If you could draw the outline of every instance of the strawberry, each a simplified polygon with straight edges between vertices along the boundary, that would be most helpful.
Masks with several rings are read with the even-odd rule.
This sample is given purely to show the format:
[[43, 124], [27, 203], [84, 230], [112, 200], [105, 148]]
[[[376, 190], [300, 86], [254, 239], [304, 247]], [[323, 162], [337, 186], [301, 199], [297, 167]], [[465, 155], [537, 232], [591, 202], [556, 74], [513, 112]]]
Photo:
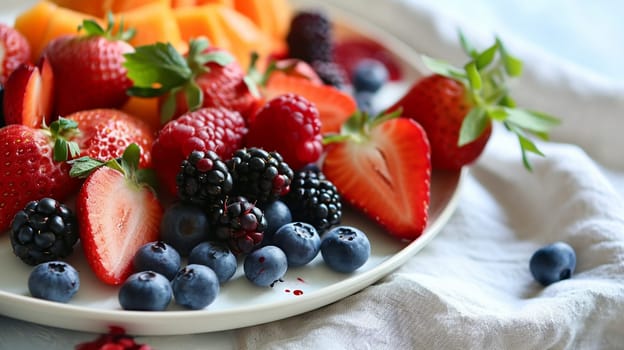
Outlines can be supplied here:
[[114, 25], [112, 15], [105, 30], [92, 20], [85, 20], [80, 28], [87, 35], [65, 35], [51, 41], [44, 50], [44, 54], [48, 57], [55, 76], [63, 78], [55, 80], [55, 92], [56, 114], [67, 115], [76, 111], [98, 108], [120, 108], [129, 98], [125, 91], [133, 84], [126, 75], [126, 70], [122, 65], [124, 61], [124, 53], [135, 51], [133, 47], [125, 41], [132, 37], [133, 31], [124, 31], [123, 26], [114, 36], [112, 33]]
[[28, 63], [30, 59], [30, 47], [28, 42], [22, 34], [15, 29], [5, 24], [0, 23], [0, 85], [4, 85], [11, 73], [20, 65], [24, 63]]
[[430, 190], [431, 167], [430, 160], [430, 147], [424, 131], [418, 123], [408, 118], [397, 118], [398, 112], [370, 119], [366, 113], [357, 113], [343, 126], [341, 134], [326, 137], [327, 147], [322, 169], [328, 180], [334, 184], [344, 199], [386, 229], [390, 235], [403, 239], [411, 240], [420, 236], [427, 225]]
[[543, 113], [516, 108], [505, 82], [510, 78], [520, 76], [522, 69], [522, 62], [509, 54], [500, 40], [482, 52], [478, 52], [470, 46], [461, 33], [460, 38], [463, 47], [471, 59], [461, 70], [443, 62], [424, 57], [424, 62], [435, 74], [419, 79], [388, 111], [403, 109], [403, 115], [412, 118], [421, 124], [427, 133], [431, 148], [433, 169], [457, 170], [475, 161], [483, 151], [490, 137], [492, 120], [502, 122], [507, 129], [517, 135], [521, 147], [522, 157], [525, 167], [530, 170], [531, 166], [528, 159], [528, 152], [543, 155], [527, 136], [531, 135], [546, 139], [550, 129], [558, 123], [558, 119]]
[[45, 129], [36, 129], [20, 124], [12, 124], [0, 129], [0, 152], [3, 156], [3, 160], [0, 164], [0, 188], [2, 200], [0, 204], [0, 232], [6, 231], [15, 213], [22, 209], [30, 201], [48, 197], [63, 201], [78, 190], [80, 182], [69, 177], [69, 165], [63, 161], [69, 158], [68, 152], [73, 156], [77, 155], [79, 151], [74, 143], [68, 142], [65, 138], [73, 133], [76, 126], [72, 121], [60, 119]]
[[147, 167], [151, 166], [151, 149], [154, 137], [150, 128], [145, 122], [121, 111], [113, 109], [95, 109], [91, 110], [81, 111], [70, 114], [67, 119], [75, 121], [78, 125], [80, 131], [72, 140], [76, 142], [81, 150], [81, 156], [86, 156], [104, 161], [110, 159], [121, 157], [124, 151], [130, 144], [135, 143], [139, 146], [141, 156], [140, 167]]
[[195, 111], [186, 113], [180, 117], [169, 122], [160, 130], [152, 147], [153, 165], [161, 184], [171, 194], [177, 194], [176, 177], [180, 169], [181, 163], [195, 150], [205, 152], [211, 150], [225, 160], [231, 158], [233, 152], [242, 146], [244, 137], [247, 132], [244, 120], [240, 113], [223, 108], [202, 108]]
[[133, 257], [140, 247], [149, 242], [157, 240], [159, 236], [159, 225], [164, 211], [153, 190], [148, 184], [153, 179], [153, 173], [148, 169], [138, 169], [140, 150], [136, 144], [131, 144], [124, 152], [121, 161], [113, 159], [106, 163], [86, 157], [77, 158], [71, 170], [71, 175], [77, 177], [87, 177], [76, 199], [76, 213], [79, 224], [80, 239], [88, 263], [95, 274], [100, 280], [108, 284], [117, 285], [123, 282], [133, 271]]
[[45, 125], [49, 125], [52, 120], [53, 96], [53, 86], [54, 84], [52, 68], [44, 55], [37, 66], [27, 63], [23, 63], [15, 69], [6, 82], [3, 104], [4, 116], [6, 124], [23, 124], [35, 128]]
[[[313, 163], [318, 160], [323, 150], [321, 134], [321, 124], [317, 108], [302, 96], [288, 93], [275, 98], [267, 103], [258, 113], [250, 124], [246, 140], [247, 147], [259, 147], [269, 151], [276, 151], [283, 156], [284, 160], [292, 169], [297, 170], [309, 163]], [[277, 128], [280, 132], [276, 133]]]
[[271, 74], [262, 90], [263, 96], [268, 100], [272, 99], [280, 95], [288, 93], [294, 93], [303, 97], [315, 104], [319, 112], [321, 121], [321, 133], [338, 132], [342, 124], [356, 111], [357, 107], [355, 100], [348, 94], [331, 86], [324, 85], [320, 85], [307, 79], [288, 75], [280, 71], [276, 71]]
[[237, 111], [247, 119], [255, 109], [258, 99], [255, 85], [246, 77], [242, 68], [227, 51], [213, 47], [209, 47], [207, 40], [200, 38], [189, 42], [189, 53], [185, 59], [169, 44], [157, 43], [153, 45], [138, 47], [136, 52], [125, 55], [127, 61], [123, 64], [128, 70], [128, 75], [135, 85], [127, 91], [130, 95], [142, 97], [162, 96], [160, 108], [162, 121], [165, 122], [186, 112], [195, 110], [201, 107], [223, 107]]

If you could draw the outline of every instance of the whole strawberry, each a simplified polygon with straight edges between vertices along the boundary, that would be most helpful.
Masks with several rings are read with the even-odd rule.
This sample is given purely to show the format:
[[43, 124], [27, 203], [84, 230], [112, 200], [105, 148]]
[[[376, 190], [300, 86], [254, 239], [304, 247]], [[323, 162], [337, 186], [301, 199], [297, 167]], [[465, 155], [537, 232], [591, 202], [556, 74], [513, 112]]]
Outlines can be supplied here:
[[76, 145], [64, 139], [74, 133], [75, 123], [61, 118], [45, 129], [38, 129], [19, 124], [12, 124], [0, 129], [0, 152], [3, 156], [3, 160], [0, 164], [0, 188], [2, 192], [0, 206], [0, 232], [5, 231], [14, 215], [30, 201], [48, 197], [62, 201], [77, 191], [81, 181], [69, 177], [69, 165], [64, 161], [72, 155], [77, 155], [79, 151]]
[[402, 109], [402, 114], [419, 122], [425, 130], [431, 146], [432, 167], [438, 169], [456, 170], [475, 161], [482, 152], [490, 137], [492, 120], [500, 122], [510, 131], [517, 135], [521, 148], [523, 161], [526, 168], [531, 169], [527, 152], [543, 155], [529, 138], [529, 134], [546, 140], [551, 128], [560, 122], [555, 118], [543, 113], [516, 108], [515, 103], [509, 95], [509, 90], [506, 84], [508, 79], [519, 76], [522, 71], [522, 62], [508, 53], [500, 40], [484, 51], [478, 53], [461, 34], [460, 39], [464, 49], [471, 59], [461, 70], [443, 62], [424, 57], [424, 62], [436, 74], [425, 77], [414, 84], [404, 96], [388, 110], [392, 111]]
[[223, 107], [239, 112], [244, 118], [248, 119], [255, 110], [258, 99], [255, 85], [250, 79], [246, 78], [244, 71], [229, 53], [223, 50], [209, 46], [207, 40], [200, 38], [189, 42], [189, 52], [186, 58], [181, 55], [169, 44], [157, 43], [153, 45], [138, 47], [135, 53], [125, 54], [126, 61], [124, 65], [128, 70], [128, 75], [133, 82], [133, 87], [128, 90], [129, 95], [144, 97], [151, 97], [162, 96], [160, 108], [162, 121], [166, 122], [187, 112], [195, 110], [201, 107]]
[[138, 145], [141, 151], [140, 166], [144, 168], [151, 166], [151, 149], [154, 137], [149, 126], [141, 120], [116, 109], [92, 109], [73, 113], [67, 116], [67, 119], [75, 121], [78, 125], [80, 132], [75, 135], [72, 140], [77, 143], [81, 151], [80, 156], [86, 156], [104, 161], [122, 156], [124, 151], [130, 144], [134, 143]]
[[325, 139], [328, 145], [322, 168], [323, 173], [336, 187], [343, 198], [384, 228], [390, 235], [403, 239], [412, 240], [420, 236], [426, 228], [430, 198], [430, 181], [431, 177], [430, 148], [424, 131], [418, 123], [408, 118], [398, 118], [398, 113], [389, 114], [371, 118], [365, 113], [356, 113], [343, 127], [341, 134], [329, 136]]
[[244, 119], [238, 112], [222, 108], [201, 108], [195, 111], [186, 113], [180, 117], [169, 122], [160, 130], [152, 147], [153, 166], [157, 173], [159, 181], [168, 192], [173, 195], [177, 194], [176, 178], [182, 163], [193, 151], [213, 151], [224, 160], [231, 158], [233, 152], [242, 147], [243, 139], [247, 132]]
[[64, 116], [77, 111], [98, 108], [117, 108], [122, 106], [129, 98], [126, 91], [132, 84], [123, 65], [125, 53], [133, 52], [134, 48], [125, 41], [132, 37], [133, 31], [124, 31], [123, 26], [114, 36], [112, 32], [114, 25], [111, 15], [106, 30], [91, 20], [85, 20], [80, 28], [86, 34], [82, 35], [66, 35], [53, 40], [48, 44], [43, 53], [48, 59], [53, 69], [54, 75], [61, 78], [55, 80], [55, 93], [56, 113]]
[[0, 23], [0, 85], [4, 85], [9, 76], [20, 64], [29, 62], [30, 58], [30, 47], [24, 36], [15, 29], [5, 24]]
[[[323, 150], [321, 131], [321, 121], [316, 106], [303, 97], [295, 94], [284, 94], [268, 102], [258, 113], [250, 124], [245, 144], [249, 147], [260, 147], [268, 151], [276, 151], [281, 154], [285, 161], [291, 168], [298, 170], [307, 164], [317, 162]], [[279, 134], [276, 130], [280, 130]]]

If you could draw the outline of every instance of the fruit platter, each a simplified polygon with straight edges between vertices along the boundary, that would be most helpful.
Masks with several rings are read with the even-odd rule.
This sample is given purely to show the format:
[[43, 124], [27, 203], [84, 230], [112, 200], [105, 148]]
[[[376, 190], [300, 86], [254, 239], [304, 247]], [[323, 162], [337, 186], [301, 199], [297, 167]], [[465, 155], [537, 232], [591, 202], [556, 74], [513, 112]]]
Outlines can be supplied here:
[[491, 121], [500, 121], [519, 138], [525, 167], [530, 168], [527, 153], [541, 154], [525, 135], [544, 136], [557, 121], [546, 115], [515, 108], [503, 80], [520, 74], [520, 62], [508, 53], [500, 41], [481, 53], [460, 38], [471, 59], [462, 71], [416, 53], [386, 33], [332, 7], [319, 11], [304, 1], [268, 0], [156, 0], [110, 1], [37, 0], [7, 8], [0, 34], [5, 55], [1, 73], [3, 126], [0, 130], [0, 152], [6, 155], [0, 174], [3, 196], [0, 213], [0, 260], [4, 271], [0, 276], [0, 315], [67, 329], [102, 332], [116, 326], [136, 335], [188, 334], [246, 327], [308, 312], [359, 292], [401, 266], [439, 233], [456, 207], [465, 167], [480, 155], [492, 130]]

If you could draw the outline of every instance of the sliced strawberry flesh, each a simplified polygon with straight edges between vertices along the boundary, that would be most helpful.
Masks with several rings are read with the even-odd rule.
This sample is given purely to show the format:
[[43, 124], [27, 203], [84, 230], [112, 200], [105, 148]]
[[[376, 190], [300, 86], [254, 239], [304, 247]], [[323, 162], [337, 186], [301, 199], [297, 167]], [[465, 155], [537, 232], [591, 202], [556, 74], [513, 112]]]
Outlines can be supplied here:
[[132, 260], [137, 250], [143, 245], [158, 238], [158, 230], [162, 212], [161, 206], [151, 191], [144, 187], [138, 187], [125, 178], [121, 172], [107, 167], [102, 167], [94, 172], [85, 182], [78, 197], [77, 208], [80, 221], [80, 233], [84, 251], [90, 265], [98, 278], [108, 284], [121, 284], [132, 271]]
[[6, 124], [21, 124], [35, 128], [42, 127], [44, 120], [47, 126], [51, 120], [53, 79], [51, 67], [43, 59], [41, 68], [30, 64], [22, 64], [10, 75], [5, 87], [4, 105], [3, 105]]

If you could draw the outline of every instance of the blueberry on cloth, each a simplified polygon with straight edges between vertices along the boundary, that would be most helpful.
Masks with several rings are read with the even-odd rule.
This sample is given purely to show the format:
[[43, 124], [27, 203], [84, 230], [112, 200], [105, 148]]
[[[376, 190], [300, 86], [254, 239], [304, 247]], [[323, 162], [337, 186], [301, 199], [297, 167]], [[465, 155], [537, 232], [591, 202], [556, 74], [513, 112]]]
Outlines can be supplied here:
[[174, 298], [176, 303], [188, 309], [197, 310], [202, 309], [211, 304], [216, 298], [220, 290], [219, 281], [214, 271], [210, 268], [204, 265], [196, 264], [189, 264], [178, 272], [172, 282], [172, 287]]
[[243, 266], [245, 275], [249, 281], [258, 286], [265, 287], [271, 286], [275, 282], [282, 278], [286, 273], [288, 265], [285, 253], [279, 248], [272, 245], [268, 245], [253, 251], [245, 257]]
[[199, 264], [204, 265], [212, 269], [217, 276], [220, 283], [224, 283], [231, 279], [236, 271], [238, 263], [236, 257], [228, 248], [224, 243], [207, 241], [199, 244], [193, 248], [189, 255], [188, 262], [190, 264]]
[[306, 265], [316, 257], [320, 250], [321, 241], [316, 229], [312, 225], [301, 222], [293, 222], [282, 226], [275, 234], [273, 238], [273, 244], [282, 249], [286, 255], [289, 267], [294, 267]]
[[80, 286], [79, 274], [75, 268], [65, 262], [59, 261], [52, 261], [42, 263], [34, 267], [28, 279], [28, 286], [30, 294], [34, 297], [63, 303], [67, 303], [76, 293]]
[[169, 281], [165, 276], [153, 271], [142, 271], [131, 275], [122, 285], [118, 293], [118, 300], [123, 309], [128, 310], [151, 311], [161, 311], [166, 309], [172, 298], [172, 289]]
[[321, 243], [321, 253], [325, 263], [333, 270], [344, 273], [349, 273], [354, 271], [364, 265], [370, 256], [371, 249], [369, 241], [365, 233], [356, 228], [348, 226], [339, 226], [332, 229], [323, 235]]
[[568, 244], [564, 242], [556, 242], [545, 246], [537, 250], [530, 259], [529, 267], [534, 279], [544, 286], [566, 279], [570, 278], [574, 272], [576, 265], [576, 255], [574, 249]]
[[176, 275], [181, 266], [181, 258], [178, 252], [170, 245], [162, 241], [156, 241], [145, 244], [141, 247], [134, 256], [133, 263], [135, 271], [146, 271], [150, 270], [162, 274], [170, 280]]

